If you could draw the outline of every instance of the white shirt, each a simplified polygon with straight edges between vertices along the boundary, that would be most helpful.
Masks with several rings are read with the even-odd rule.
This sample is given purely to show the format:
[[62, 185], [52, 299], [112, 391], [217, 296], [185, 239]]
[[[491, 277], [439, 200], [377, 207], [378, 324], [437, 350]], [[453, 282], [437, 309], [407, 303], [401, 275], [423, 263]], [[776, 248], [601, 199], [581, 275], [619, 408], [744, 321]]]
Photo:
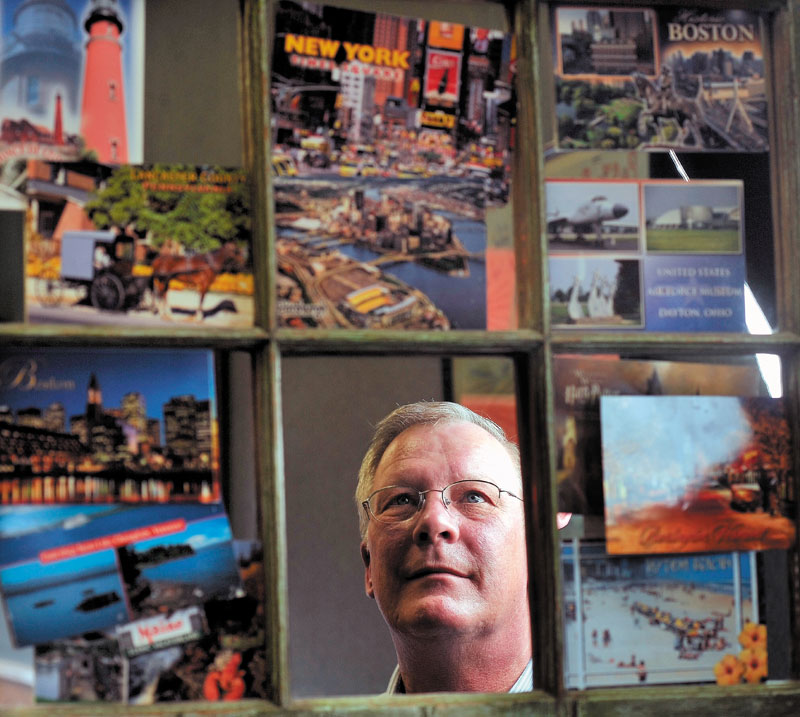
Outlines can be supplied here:
[[[510, 693], [518, 693], [532, 691], [533, 687], [532, 658], [528, 662], [522, 673], [508, 691]], [[395, 667], [386, 690], [385, 694], [401, 694], [405, 693], [400, 674], [399, 665]]]

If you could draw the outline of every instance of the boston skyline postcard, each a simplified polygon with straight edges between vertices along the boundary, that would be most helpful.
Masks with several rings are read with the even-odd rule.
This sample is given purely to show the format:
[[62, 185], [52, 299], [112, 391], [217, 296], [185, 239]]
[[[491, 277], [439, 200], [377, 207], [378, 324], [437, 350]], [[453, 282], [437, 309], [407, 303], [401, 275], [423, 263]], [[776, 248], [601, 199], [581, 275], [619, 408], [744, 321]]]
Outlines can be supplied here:
[[796, 498], [794, 494], [789, 431], [781, 399], [761, 397], [703, 396], [602, 396], [600, 406], [606, 541], [609, 554], [665, 553], [784, 549], [795, 543], [795, 527], [792, 519]]
[[45, 0], [33, 3], [26, 0], [2, 0], [0, 4], [2, 57], [0, 65], [0, 119], [3, 123], [0, 138], [0, 162], [26, 157], [57, 161], [71, 161], [90, 158], [109, 163], [141, 162], [143, 149], [144, 0], [118, 0], [104, 4], [86, 0]]
[[103, 629], [217, 598], [232, 599], [242, 587], [233, 550], [230, 523], [221, 505], [182, 504], [136, 506], [113, 504], [105, 506], [17, 506], [0, 511], [0, 585], [11, 634], [17, 646], [41, 643]]
[[179, 501], [216, 502], [220, 500], [218, 427], [213, 356], [209, 350], [185, 349], [68, 349], [0, 349], [0, 505], [17, 504], [175, 502]]
[[515, 113], [512, 35], [500, 29], [469, 27], [456, 23], [367, 12], [282, 0], [277, 6], [271, 92], [273, 122], [271, 163], [275, 181], [278, 325], [298, 328], [487, 329], [487, 254], [496, 243], [486, 213], [507, 204], [510, 190]]

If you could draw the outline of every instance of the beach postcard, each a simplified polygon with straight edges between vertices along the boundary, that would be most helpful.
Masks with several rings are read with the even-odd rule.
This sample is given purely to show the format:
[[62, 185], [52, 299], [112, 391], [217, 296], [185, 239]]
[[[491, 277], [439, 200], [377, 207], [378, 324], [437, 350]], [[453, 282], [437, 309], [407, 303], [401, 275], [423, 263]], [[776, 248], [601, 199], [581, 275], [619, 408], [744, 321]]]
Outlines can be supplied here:
[[17, 646], [42, 643], [104, 629], [217, 598], [233, 598], [241, 588], [228, 518], [219, 504], [204, 505], [183, 503], [143, 506], [111, 505], [37, 507], [24, 505], [1, 509], [0, 520], [0, 590], [11, 635]]
[[568, 688], [576, 688], [704, 682], [715, 682], [715, 666], [731, 653], [738, 654], [741, 648], [738, 638], [746, 624], [759, 622], [755, 552], [734, 552], [624, 557], [606, 555], [602, 542], [573, 540], [562, 543], [565, 615], [565, 671]]
[[796, 503], [792, 466], [790, 434], [781, 398], [718, 396], [604, 396], [600, 398], [600, 415], [606, 543], [609, 554], [640, 554], [785, 549], [793, 545], [795, 538], [794, 510]]

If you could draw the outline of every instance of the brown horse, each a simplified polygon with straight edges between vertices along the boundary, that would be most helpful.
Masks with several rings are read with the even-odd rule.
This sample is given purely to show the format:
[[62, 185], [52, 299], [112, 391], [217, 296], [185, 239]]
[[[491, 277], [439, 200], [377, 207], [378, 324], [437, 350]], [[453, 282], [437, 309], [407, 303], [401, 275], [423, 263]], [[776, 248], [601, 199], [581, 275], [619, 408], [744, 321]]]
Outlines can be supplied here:
[[241, 271], [245, 263], [244, 253], [236, 243], [231, 241], [216, 250], [202, 254], [188, 256], [160, 255], [152, 263], [153, 290], [156, 302], [156, 309], [163, 317], [169, 314], [167, 295], [171, 280], [175, 279], [199, 292], [199, 304], [194, 314], [203, 317], [202, 305], [206, 294], [218, 275], [226, 271]]

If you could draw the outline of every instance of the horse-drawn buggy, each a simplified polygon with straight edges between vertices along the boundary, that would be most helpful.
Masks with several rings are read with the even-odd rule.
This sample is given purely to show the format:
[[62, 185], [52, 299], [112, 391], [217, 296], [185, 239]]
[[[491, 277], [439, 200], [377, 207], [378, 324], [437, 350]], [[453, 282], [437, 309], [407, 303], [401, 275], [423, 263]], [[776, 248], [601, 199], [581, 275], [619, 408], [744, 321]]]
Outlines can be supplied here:
[[68, 231], [63, 234], [61, 246], [61, 264], [60, 279], [67, 286], [85, 286], [87, 299], [96, 308], [113, 311], [139, 307], [151, 286], [151, 278], [148, 274], [136, 275], [134, 271], [135, 260], [135, 238], [126, 234], [97, 230], [93, 231]]

